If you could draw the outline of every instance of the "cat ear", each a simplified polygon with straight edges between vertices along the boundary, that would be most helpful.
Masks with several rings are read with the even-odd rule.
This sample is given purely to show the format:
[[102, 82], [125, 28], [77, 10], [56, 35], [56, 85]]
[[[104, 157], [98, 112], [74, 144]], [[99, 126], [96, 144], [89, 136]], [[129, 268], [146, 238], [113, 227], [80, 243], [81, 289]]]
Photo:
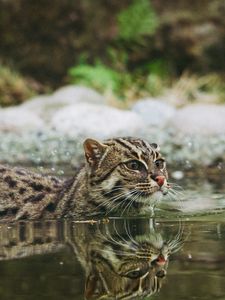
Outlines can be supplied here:
[[155, 143], [151, 143], [150, 145], [154, 150], [159, 151], [160, 151], [160, 149], [159, 145]]
[[104, 145], [96, 140], [92, 139], [86, 139], [83, 144], [85, 153], [86, 159], [90, 166], [94, 166], [95, 165], [99, 162], [103, 155], [107, 147], [107, 146]]

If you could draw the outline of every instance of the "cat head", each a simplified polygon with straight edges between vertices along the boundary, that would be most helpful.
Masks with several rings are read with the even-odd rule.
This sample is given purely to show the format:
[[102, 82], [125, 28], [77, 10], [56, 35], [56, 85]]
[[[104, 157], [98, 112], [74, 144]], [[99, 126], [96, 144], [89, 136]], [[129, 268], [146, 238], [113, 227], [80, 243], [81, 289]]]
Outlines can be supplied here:
[[125, 273], [114, 273], [107, 264], [103, 261], [98, 261], [95, 266], [88, 275], [86, 279], [85, 290], [85, 299], [90, 300], [99, 299], [122, 299], [126, 300], [131, 299], [141, 299], [145, 296], [149, 296], [159, 292], [162, 286], [166, 273], [168, 262], [160, 265], [156, 263], [149, 266], [146, 262], [146, 266], [138, 264], [134, 265], [130, 264], [130, 269], [128, 268]]
[[91, 139], [87, 139], [84, 143], [84, 147], [87, 164], [87, 171], [92, 192], [96, 197], [96, 203], [106, 199], [107, 205], [111, 210], [112, 207], [122, 209], [126, 207], [128, 208], [139, 204], [146, 205], [152, 204], [168, 192], [167, 178], [168, 179], [165, 160], [161, 155], [157, 144], [150, 144], [142, 139], [128, 137], [124, 138], [115, 138], [101, 142]]
[[85, 295], [85, 299], [91, 300], [96, 299], [141, 299], [154, 294], [160, 290], [166, 276], [169, 263], [169, 258], [172, 253], [177, 251], [181, 245], [180, 238], [176, 238], [170, 241], [164, 240], [163, 236], [157, 228], [150, 228], [147, 220], [115, 220], [107, 225], [97, 226], [96, 232], [92, 225], [89, 241], [89, 246], [77, 252], [80, 257], [84, 254], [85, 258], [81, 259], [86, 274]]

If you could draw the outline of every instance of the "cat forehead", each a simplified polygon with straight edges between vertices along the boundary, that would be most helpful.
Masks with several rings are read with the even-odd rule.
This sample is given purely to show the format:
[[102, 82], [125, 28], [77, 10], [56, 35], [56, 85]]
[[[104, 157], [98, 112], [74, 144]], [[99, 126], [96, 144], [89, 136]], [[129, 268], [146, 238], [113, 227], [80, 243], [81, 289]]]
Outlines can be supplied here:
[[113, 147], [113, 149], [119, 152], [129, 156], [140, 160], [144, 160], [148, 161], [150, 159], [156, 160], [159, 156], [160, 158], [159, 148], [157, 144], [155, 143], [151, 144], [146, 141], [142, 139], [129, 137], [118, 137], [120, 138], [116, 138], [109, 140], [105, 141], [105, 144]]

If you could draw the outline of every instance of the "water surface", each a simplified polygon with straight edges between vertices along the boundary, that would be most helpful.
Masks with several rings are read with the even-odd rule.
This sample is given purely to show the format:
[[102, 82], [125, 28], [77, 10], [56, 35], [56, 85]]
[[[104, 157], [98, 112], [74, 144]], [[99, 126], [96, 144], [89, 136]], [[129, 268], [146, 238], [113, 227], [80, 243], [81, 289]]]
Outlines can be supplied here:
[[165, 299], [169, 300], [180, 299], [225, 299], [225, 211], [224, 182], [219, 179], [207, 179], [201, 180], [193, 177], [176, 183], [184, 187], [179, 195], [180, 201], [171, 198], [158, 209], [154, 218], [114, 218], [101, 220], [91, 223], [83, 223], [73, 220], [27, 222], [23, 221], [9, 224], [0, 223], [0, 299], [8, 300], [15, 299], [22, 300], [46, 299], [50, 300], [109, 299]]

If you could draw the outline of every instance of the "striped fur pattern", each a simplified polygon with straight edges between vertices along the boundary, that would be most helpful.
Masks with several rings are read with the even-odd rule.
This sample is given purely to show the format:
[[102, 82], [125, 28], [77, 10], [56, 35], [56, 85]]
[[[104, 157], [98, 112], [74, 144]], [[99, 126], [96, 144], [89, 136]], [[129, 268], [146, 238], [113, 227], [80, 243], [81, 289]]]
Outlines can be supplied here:
[[0, 166], [0, 220], [12, 221], [20, 219], [38, 219], [44, 216], [43, 215], [51, 217], [51, 210], [54, 205], [56, 196], [62, 188], [63, 182], [56, 177], [37, 174], [24, 169], [16, 168], [11, 168], [7, 166]]
[[[58, 207], [58, 211], [66, 215], [70, 215], [74, 212], [82, 214], [83, 211], [93, 214], [101, 212], [107, 215], [111, 214], [115, 212], [121, 215], [128, 214], [151, 213], [154, 206], [168, 191], [169, 187], [167, 183], [167, 173], [165, 159], [160, 155], [159, 148], [156, 144], [151, 144], [141, 139], [128, 137], [126, 138], [116, 138], [104, 141], [103, 143], [89, 139], [85, 141], [84, 146], [85, 154], [87, 162], [85, 167], [81, 170], [77, 178], [69, 188], [68, 192], [65, 192]], [[159, 185], [155, 179], [159, 176], [164, 178], [163, 184]]]
[[164, 227], [163, 223], [159, 226], [155, 226], [154, 219], [140, 219], [112, 219], [106, 224], [98, 222], [92, 225], [85, 223], [76, 223], [70, 220], [58, 220], [20, 221], [9, 224], [1, 224], [0, 229], [0, 260], [6, 260], [19, 259], [35, 255], [43, 255], [49, 253], [55, 253], [67, 247], [73, 251], [70, 255], [74, 253], [81, 264], [85, 274], [85, 300], [98, 299], [142, 299], [151, 295], [159, 291], [167, 274], [167, 270], [169, 263], [170, 255], [182, 248], [185, 236], [183, 225]]
[[[127, 137], [125, 138], [117, 138], [111, 139], [101, 142], [91, 139], [87, 139], [84, 143], [84, 150], [86, 159], [86, 163], [74, 178], [65, 181], [52, 177], [40, 175], [16, 168], [8, 168], [4, 166], [0, 166], [0, 219], [14, 220], [23, 219], [54, 218], [69, 217], [92, 216], [101, 213], [105, 215], [109, 215], [115, 213], [122, 215], [129, 213], [135, 214], [144, 213], [150, 213], [155, 205], [168, 191], [166, 163], [159, 151], [159, 147], [155, 144], [150, 144], [142, 139]], [[156, 180], [160, 177], [160, 182]]]
[[[178, 251], [183, 246], [183, 229], [179, 227], [178, 233], [174, 235], [172, 239], [168, 240], [168, 237], [163, 236], [161, 232], [154, 227], [149, 227], [148, 220], [144, 219], [135, 221], [129, 220], [112, 220], [109, 226], [100, 226], [96, 229], [84, 225], [79, 227], [79, 231], [80, 237], [77, 241], [74, 249], [85, 271], [86, 276], [85, 295], [85, 299], [127, 299], [142, 299], [154, 294], [160, 290], [167, 273], [169, 258], [171, 254]], [[134, 224], [137, 232], [132, 229]]]

